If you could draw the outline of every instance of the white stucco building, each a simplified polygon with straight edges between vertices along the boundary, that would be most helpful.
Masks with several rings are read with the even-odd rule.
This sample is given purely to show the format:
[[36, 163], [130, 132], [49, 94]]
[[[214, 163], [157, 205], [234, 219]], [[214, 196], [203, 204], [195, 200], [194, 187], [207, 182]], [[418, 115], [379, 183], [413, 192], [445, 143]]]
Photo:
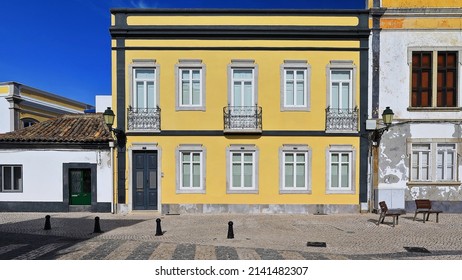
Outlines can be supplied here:
[[112, 136], [103, 119], [102, 114], [80, 114], [78, 115], [65, 115], [59, 118], [48, 120], [20, 130], [0, 135], [0, 211], [45, 211], [49, 212], [58, 211], [62, 212], [73, 211], [111, 212], [113, 204], [112, 164], [111, 151]]
[[[385, 200], [392, 208], [405, 208], [411, 212], [415, 207], [414, 199], [431, 199], [435, 208], [448, 212], [462, 212], [462, 169], [461, 162], [462, 104], [461, 95], [462, 81], [461, 77], [462, 53], [462, 8], [453, 1], [426, 1], [424, 5], [410, 1], [388, 1], [371, 1], [376, 5], [371, 11], [374, 26], [371, 47], [371, 78], [370, 85], [371, 115], [373, 119], [379, 119], [381, 113], [388, 106], [394, 111], [394, 123], [383, 135], [378, 148], [371, 150], [371, 194], [376, 205], [378, 201]], [[378, 127], [384, 126], [378, 120]]]

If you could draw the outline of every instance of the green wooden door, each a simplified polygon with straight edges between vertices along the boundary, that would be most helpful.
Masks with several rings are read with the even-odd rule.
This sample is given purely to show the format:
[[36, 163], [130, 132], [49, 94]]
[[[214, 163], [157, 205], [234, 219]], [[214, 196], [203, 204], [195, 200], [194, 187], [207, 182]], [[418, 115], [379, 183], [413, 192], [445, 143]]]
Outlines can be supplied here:
[[70, 169], [69, 171], [70, 201], [70, 205], [91, 205], [91, 169]]

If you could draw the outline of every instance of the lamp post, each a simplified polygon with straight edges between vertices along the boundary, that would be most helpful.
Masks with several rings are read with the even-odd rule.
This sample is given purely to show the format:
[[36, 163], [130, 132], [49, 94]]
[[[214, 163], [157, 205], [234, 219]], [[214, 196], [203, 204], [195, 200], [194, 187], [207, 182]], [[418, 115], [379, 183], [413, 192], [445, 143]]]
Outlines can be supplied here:
[[103, 114], [104, 119], [105, 123], [109, 128], [110, 131], [114, 133], [116, 138], [117, 138], [117, 145], [120, 147], [124, 147], [125, 145], [126, 140], [126, 136], [124, 131], [120, 129], [112, 127], [114, 122], [115, 116], [114, 112], [112, 111], [111, 107], [107, 107]]
[[380, 141], [384, 132], [387, 131], [392, 124], [394, 114], [390, 107], [385, 107], [387, 108], [383, 111], [382, 116], [383, 123], [385, 127], [375, 129], [372, 133], [371, 137], [372, 143], [373, 146], [377, 147], [380, 145]]

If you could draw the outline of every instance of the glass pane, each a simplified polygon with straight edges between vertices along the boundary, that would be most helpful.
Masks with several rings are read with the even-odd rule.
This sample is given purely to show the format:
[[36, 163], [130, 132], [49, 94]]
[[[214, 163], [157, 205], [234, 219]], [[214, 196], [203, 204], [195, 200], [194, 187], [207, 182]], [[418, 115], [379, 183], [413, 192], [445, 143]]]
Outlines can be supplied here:
[[[70, 186], [71, 192], [72, 193], [78, 193], [82, 192], [82, 180], [83, 180], [82, 176], [82, 172], [78, 170], [70, 170], [70, 180], [71, 188]], [[11, 178], [10, 180], [7, 181], [11, 181]]]
[[196, 80], [200, 80], [200, 70], [193, 70], [192, 73], [192, 79]]
[[412, 171], [412, 172], [411, 176], [412, 180], [418, 180], [418, 168], [417, 166], [413, 166]]
[[297, 82], [296, 102], [297, 103], [295, 104], [300, 106], [305, 104], [304, 99], [305, 99], [304, 92], [304, 83], [302, 82]]
[[241, 70], [235, 70], [233, 71], [233, 75], [234, 79], [242, 79], [240, 80], [247, 79], [252, 79], [252, 70], [250, 69], [243, 69]]
[[189, 82], [187, 81], [183, 81], [182, 84], [182, 104], [185, 105], [190, 105], [190, 94]]
[[288, 162], [294, 162], [294, 154], [290, 153], [286, 153], [285, 156], [285, 161]]
[[138, 170], [137, 172], [136, 170], [136, 188], [137, 190], [141, 190], [143, 189], [144, 177], [144, 172], [142, 170]]
[[234, 84], [233, 95], [234, 93], [233, 100], [233, 106], [242, 106], [242, 87], [240, 83], [236, 82]]
[[429, 167], [422, 167], [422, 173], [421, 180], [427, 180], [429, 179], [428, 168]]
[[347, 83], [342, 83], [342, 98], [341, 96], [342, 102], [342, 106], [341, 108], [345, 109], [350, 108], [350, 99], [349, 84]]
[[303, 164], [305, 161], [305, 154], [298, 154], [296, 155], [297, 161], [298, 163], [302, 162]]
[[149, 173], [149, 188], [152, 189], [156, 189], [157, 187], [157, 171], [155, 170], [150, 170]]
[[253, 106], [254, 104], [253, 105], [252, 87], [252, 83], [250, 82], [245, 82], [244, 85], [244, 102], [243, 106]]
[[335, 80], [339, 80], [346, 81], [350, 80], [350, 71], [333, 71], [332, 74], [332, 79]]
[[148, 101], [148, 107], [146, 108], [155, 108], [156, 106], [154, 84], [154, 82], [147, 82], [147, 91], [148, 97], [147, 95]]
[[241, 154], [239, 153], [233, 153], [232, 156], [232, 161], [235, 162], [241, 162]]
[[305, 165], [303, 164], [297, 164], [296, 173], [296, 187], [305, 187]]
[[338, 188], [339, 174], [339, 168], [338, 164], [331, 164], [331, 187], [334, 188]]
[[421, 160], [422, 166], [427, 166], [429, 162], [429, 154], [427, 153], [422, 153], [421, 156]]
[[232, 186], [235, 187], [241, 187], [241, 165], [239, 164], [233, 164], [232, 167]]
[[344, 162], [349, 162], [349, 155], [347, 154], [341, 154], [341, 161]]
[[331, 107], [334, 108], [339, 108], [339, 83], [332, 83], [332, 90], [331, 103]]
[[22, 176], [21, 167], [17, 166], [15, 167], [14, 168], [14, 173], [13, 178], [14, 182], [13, 189], [16, 190], [20, 190], [22, 185]]
[[244, 162], [253, 162], [253, 154], [251, 153], [245, 153], [244, 156]]
[[286, 164], [285, 167], [285, 182], [284, 186], [287, 187], [293, 187], [294, 185], [293, 179], [294, 175], [294, 168], [293, 164]]
[[142, 82], [137, 82], [136, 85], [136, 104], [137, 108], [145, 108], [145, 102], [144, 87], [144, 83]]
[[190, 72], [189, 70], [184, 70], [180, 71], [182, 72], [182, 80], [189, 80]]
[[289, 80], [293, 80], [294, 78], [294, 71], [290, 70], [286, 71], [286, 79]]
[[183, 166], [182, 170], [183, 172], [183, 187], [190, 187], [191, 184], [190, 179], [191, 176], [190, 171], [190, 164], [188, 163], [184, 163]]
[[332, 154], [331, 157], [331, 162], [339, 162], [339, 154]]
[[193, 153], [193, 160], [192, 158], [193, 162], [200, 162], [200, 153]]
[[200, 103], [200, 90], [201, 92], [200, 83], [199, 81], [195, 81], [193, 82], [192, 95], [192, 104], [195, 105], [199, 105]]
[[251, 164], [246, 163], [245, 165], [244, 163], [244, 187], [253, 187], [253, 165]]
[[297, 71], [296, 74], [297, 76], [297, 80], [304, 80], [304, 71]]
[[294, 89], [293, 82], [286, 82], [286, 105], [294, 105]]
[[344, 188], [348, 188], [349, 186], [349, 165], [347, 164], [342, 164], [341, 175], [341, 187]]
[[135, 72], [135, 78], [138, 79], [142, 79], [146, 80], [149, 79], [153, 80], [154, 78], [154, 74], [155, 70], [153, 69], [136, 69]]
[[200, 187], [200, 164], [193, 164], [193, 187]]
[[182, 158], [183, 162], [189, 162], [191, 158], [191, 154], [189, 153], [182, 153]]

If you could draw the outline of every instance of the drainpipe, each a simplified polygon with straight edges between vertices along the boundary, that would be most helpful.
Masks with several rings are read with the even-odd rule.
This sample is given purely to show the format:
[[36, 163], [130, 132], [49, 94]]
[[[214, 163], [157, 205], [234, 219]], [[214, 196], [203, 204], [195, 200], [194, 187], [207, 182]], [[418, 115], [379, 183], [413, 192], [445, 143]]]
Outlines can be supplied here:
[[111, 206], [111, 212], [112, 214], [116, 214], [117, 213], [116, 206], [116, 201], [115, 199], [117, 190], [114, 184], [115, 169], [114, 164], [114, 142], [112, 141], [110, 142], [109, 142], [111, 158], [111, 167], [112, 169], [110, 182], [112, 186], [113, 190]]

